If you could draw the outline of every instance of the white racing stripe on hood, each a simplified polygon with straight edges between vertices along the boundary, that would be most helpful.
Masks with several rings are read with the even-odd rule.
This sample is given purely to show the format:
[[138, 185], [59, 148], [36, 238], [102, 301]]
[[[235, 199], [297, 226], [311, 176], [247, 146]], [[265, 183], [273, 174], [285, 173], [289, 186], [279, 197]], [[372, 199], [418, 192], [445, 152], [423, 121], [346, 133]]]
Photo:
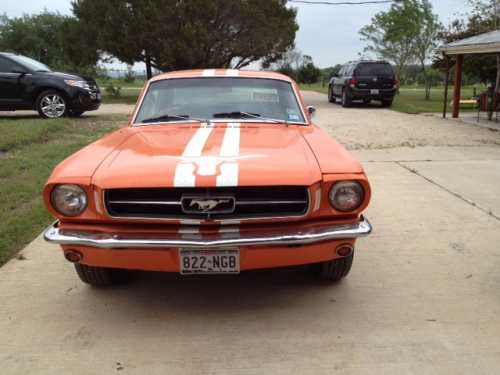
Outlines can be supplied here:
[[[220, 154], [221, 157], [238, 157], [240, 153], [240, 123], [228, 123], [224, 136]], [[239, 165], [237, 160], [232, 161], [226, 161], [220, 165], [220, 174], [216, 180], [216, 186], [238, 186]]]
[[206, 77], [210, 77], [215, 76], [215, 69], [207, 69], [203, 70], [203, 71], [202, 75]]
[[194, 173], [196, 168], [195, 164], [191, 161], [189, 161], [189, 158], [193, 158], [200, 157], [204, 147], [212, 131], [213, 127], [199, 127], [183, 152], [182, 157], [187, 158], [177, 165], [174, 178], [174, 187], [195, 187], [196, 182], [196, 178]]

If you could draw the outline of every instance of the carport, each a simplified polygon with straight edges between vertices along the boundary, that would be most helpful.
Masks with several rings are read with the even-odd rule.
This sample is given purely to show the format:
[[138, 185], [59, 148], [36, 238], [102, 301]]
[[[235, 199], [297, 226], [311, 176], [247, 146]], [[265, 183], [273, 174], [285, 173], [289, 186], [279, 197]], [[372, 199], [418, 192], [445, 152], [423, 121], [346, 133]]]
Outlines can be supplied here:
[[445, 88], [443, 108], [443, 118], [446, 118], [447, 111], [448, 91], [450, 71], [452, 66], [452, 60], [455, 59], [456, 63], [453, 102], [453, 110], [452, 114], [453, 118], [458, 118], [460, 110], [460, 103], [462, 80], [463, 64], [465, 55], [482, 54], [500, 54], [500, 30], [494, 31], [455, 41], [451, 43], [442, 46], [439, 49], [444, 55], [446, 62], [446, 73]]

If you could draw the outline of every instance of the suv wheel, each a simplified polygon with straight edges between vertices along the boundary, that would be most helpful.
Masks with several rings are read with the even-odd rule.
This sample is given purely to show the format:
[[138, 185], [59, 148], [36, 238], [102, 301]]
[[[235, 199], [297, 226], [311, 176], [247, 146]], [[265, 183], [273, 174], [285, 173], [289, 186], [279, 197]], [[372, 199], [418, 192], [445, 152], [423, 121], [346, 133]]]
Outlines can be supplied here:
[[317, 264], [317, 273], [321, 281], [332, 282], [338, 282], [349, 274], [352, 266], [354, 253], [349, 256]]
[[36, 108], [40, 115], [44, 118], [58, 118], [62, 117], [67, 114], [68, 110], [66, 100], [60, 92], [53, 90], [48, 90], [41, 93], [38, 97], [36, 103]]
[[345, 107], [350, 107], [352, 103], [352, 100], [348, 94], [347, 89], [344, 89], [342, 92], [342, 106]]
[[386, 100], [382, 100], [382, 107], [391, 107], [393, 103], [393, 99], [390, 99]]
[[70, 117], [78, 117], [83, 116], [81, 115], [85, 112], [83, 111], [76, 111], [70, 110], [68, 113]]
[[331, 103], [335, 103], [336, 101], [336, 99], [333, 95], [333, 91], [331, 86], [329, 86], [328, 91], [328, 101]]

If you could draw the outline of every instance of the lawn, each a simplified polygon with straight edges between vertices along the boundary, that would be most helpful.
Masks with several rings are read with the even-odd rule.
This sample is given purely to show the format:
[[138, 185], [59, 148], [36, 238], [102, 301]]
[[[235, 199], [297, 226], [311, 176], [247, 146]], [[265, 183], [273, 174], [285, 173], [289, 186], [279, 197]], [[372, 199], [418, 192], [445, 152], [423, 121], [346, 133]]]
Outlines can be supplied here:
[[[144, 85], [144, 81], [137, 79], [132, 82], [126, 82], [121, 79], [108, 79], [106, 80], [98, 80], [98, 84], [101, 90], [103, 97], [103, 103], [108, 104], [118, 103], [131, 104], [135, 104], [138, 96]], [[110, 86], [115, 88], [119, 88], [119, 94], [115, 95], [111, 94], [108, 88]]]
[[[410, 113], [419, 113], [442, 112], [443, 108], [443, 101], [444, 89], [441, 87], [431, 89], [431, 96], [430, 100], [425, 100], [424, 88], [419, 88], [401, 87], [399, 95], [396, 96], [392, 109], [399, 112]], [[327, 94], [327, 87], [323, 87], [320, 83], [315, 84], [300, 85], [302, 90], [309, 90]], [[470, 86], [462, 88], [462, 98], [469, 99], [473, 97], [474, 92], [474, 88]], [[448, 110], [451, 111], [451, 105], [453, 87], [450, 86], [448, 100]], [[471, 105], [461, 107], [461, 111], [469, 111], [475, 108]], [[478, 87], [476, 91], [478, 93], [485, 89]]]
[[53, 168], [61, 161], [74, 152], [105, 134], [126, 123], [126, 116], [109, 116], [107, 117], [91, 117], [76, 119], [41, 120], [35, 117], [0, 118], [0, 177], [0, 220], [2, 224], [0, 228], [0, 265], [4, 263], [34, 238], [53, 220], [43, 206], [41, 194], [44, 185]]

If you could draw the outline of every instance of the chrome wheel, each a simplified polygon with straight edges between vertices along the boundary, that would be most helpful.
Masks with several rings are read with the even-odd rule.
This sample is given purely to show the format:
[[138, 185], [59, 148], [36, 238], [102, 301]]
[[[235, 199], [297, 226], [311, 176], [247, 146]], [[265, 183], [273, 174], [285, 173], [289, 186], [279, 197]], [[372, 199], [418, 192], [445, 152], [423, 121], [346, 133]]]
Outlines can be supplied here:
[[61, 117], [65, 114], [66, 110], [66, 103], [64, 99], [59, 95], [55, 93], [50, 93], [41, 98], [40, 103], [40, 109], [43, 114], [44, 115], [49, 118], [57, 118]]

